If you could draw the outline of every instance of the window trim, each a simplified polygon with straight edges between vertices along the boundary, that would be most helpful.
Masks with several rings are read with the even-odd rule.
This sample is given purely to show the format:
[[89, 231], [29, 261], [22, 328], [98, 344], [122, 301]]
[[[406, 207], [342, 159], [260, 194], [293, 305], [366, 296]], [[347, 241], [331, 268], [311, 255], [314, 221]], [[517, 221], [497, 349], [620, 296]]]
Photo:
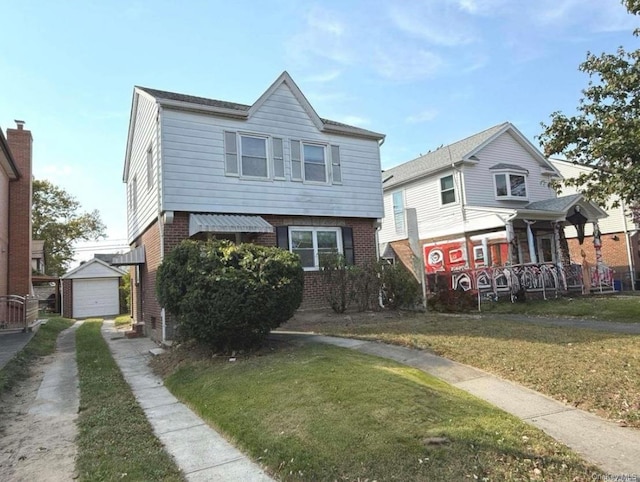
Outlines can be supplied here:
[[[456, 188], [455, 177], [453, 173], [446, 175], [439, 178], [440, 203], [440, 206], [445, 206], [454, 205], [458, 203], [458, 197], [456, 193]], [[453, 184], [451, 188], [445, 190], [442, 185], [442, 181], [450, 176]], [[446, 203], [444, 201], [443, 196], [445, 192], [449, 192], [453, 190], [454, 200]]]
[[293, 239], [292, 232], [299, 231], [303, 231], [312, 232], [312, 241], [314, 253], [314, 267], [303, 267], [303, 271], [318, 271], [320, 270], [317, 240], [317, 232], [322, 231], [329, 231], [337, 233], [336, 240], [337, 238], [337, 249], [339, 254], [344, 254], [344, 245], [342, 237], [343, 236], [341, 227], [331, 226], [288, 226], [288, 239], [289, 251], [293, 253], [292, 239]]
[[[494, 196], [496, 200], [505, 200], [528, 201], [529, 197], [528, 182], [527, 184], [528, 174], [526, 170], [519, 171], [515, 170], [501, 170], [493, 172]], [[511, 192], [511, 187], [510, 176], [521, 176], [524, 180], [525, 196], [513, 196]], [[503, 196], [497, 194], [497, 176], [504, 175], [508, 194]]]
[[[394, 227], [394, 233], [397, 235], [406, 235], [407, 229], [406, 223], [405, 200], [406, 202], [404, 189], [391, 193], [392, 207]], [[395, 199], [396, 195], [400, 195], [402, 202], [401, 210], [396, 209]], [[398, 230], [398, 218], [401, 214], [402, 218], [402, 229]]]
[[[328, 144], [323, 143], [319, 142], [307, 141], [301, 140], [301, 162], [302, 174], [303, 182], [313, 184], [321, 185], [325, 185], [330, 184], [330, 178], [328, 166], [328, 159], [327, 150]], [[320, 181], [310, 180], [306, 179], [306, 167], [305, 150], [305, 146], [318, 147], [322, 148], [323, 155], [324, 173], [325, 181]]]
[[[238, 174], [240, 178], [245, 179], [253, 180], [268, 181], [272, 179], [272, 168], [270, 165], [273, 161], [270, 154], [271, 146], [271, 141], [270, 143], [271, 136], [251, 133], [243, 132], [237, 132], [236, 135], [238, 163]], [[243, 169], [243, 163], [242, 140], [243, 137], [258, 139], [264, 140], [265, 150], [265, 165], [267, 174], [266, 177], [260, 176], [255, 176], [244, 174]]]

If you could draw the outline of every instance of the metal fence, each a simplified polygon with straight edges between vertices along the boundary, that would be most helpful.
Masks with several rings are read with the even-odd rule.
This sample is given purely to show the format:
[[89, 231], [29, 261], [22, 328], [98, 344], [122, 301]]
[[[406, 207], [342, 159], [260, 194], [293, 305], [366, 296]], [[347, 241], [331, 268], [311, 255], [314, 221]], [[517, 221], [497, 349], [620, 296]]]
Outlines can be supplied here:
[[28, 296], [9, 295], [5, 296], [0, 296], [0, 332], [4, 330], [15, 330], [19, 329], [25, 331], [29, 330], [37, 320], [38, 314], [38, 300]]

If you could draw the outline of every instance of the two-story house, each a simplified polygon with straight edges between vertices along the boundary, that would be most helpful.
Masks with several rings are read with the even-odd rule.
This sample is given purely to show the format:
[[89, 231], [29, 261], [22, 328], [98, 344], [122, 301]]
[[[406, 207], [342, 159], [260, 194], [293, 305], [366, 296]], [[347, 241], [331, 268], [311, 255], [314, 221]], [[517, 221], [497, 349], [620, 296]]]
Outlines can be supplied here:
[[[616, 283], [620, 282], [620, 290], [634, 289], [635, 282], [640, 276], [638, 272], [640, 268], [640, 233], [628, 206], [618, 198], [619, 203], [617, 207], [607, 206], [605, 210], [608, 216], [599, 223], [601, 235], [604, 240], [602, 244], [602, 257], [605, 263], [615, 271]], [[596, 254], [593, 247], [593, 228], [590, 224], [585, 229], [585, 238], [590, 241], [580, 246], [575, 228], [571, 226], [566, 227], [565, 231], [572, 259], [579, 259], [580, 250], [584, 249], [590, 262], [596, 264]], [[551, 164], [559, 171], [563, 178], [578, 178], [581, 174], [589, 172], [592, 168], [565, 160], [555, 159], [550, 159]], [[578, 192], [578, 189], [572, 186], [565, 186], [561, 189], [563, 194], [572, 194]], [[617, 199], [613, 196], [610, 201], [612, 202]]]
[[113, 265], [134, 265], [132, 281], [134, 321], [145, 324], [145, 331], [156, 340], [171, 338], [172, 323], [155, 297], [155, 274], [165, 255], [183, 239], [220, 238], [282, 247], [300, 255], [305, 272], [303, 307], [326, 306], [326, 290], [319, 272], [319, 256], [324, 250], [343, 253], [347, 262], [358, 265], [376, 257], [376, 227], [383, 214], [379, 148], [384, 139], [382, 134], [320, 118], [288, 73], [284, 72], [251, 106], [140, 87], [134, 88], [123, 178], [127, 186], [128, 205], [127, 210], [130, 252], [114, 260]]
[[383, 172], [384, 205], [385, 213], [379, 237], [385, 255], [391, 250], [410, 268], [413, 263], [401, 257], [409, 253], [407, 208], [414, 208], [417, 216], [417, 230], [427, 275], [441, 275], [453, 289], [485, 288], [494, 290], [512, 285], [509, 273], [499, 269], [496, 273], [489, 272], [491, 267], [521, 266], [524, 271], [519, 279], [526, 284], [525, 288], [535, 288], [541, 280], [559, 289], [575, 282], [571, 278], [575, 273], [569, 273], [570, 260], [563, 227], [574, 224], [582, 231], [586, 223], [597, 225], [598, 220], [606, 216], [603, 210], [578, 194], [558, 198], [548, 182], [560, 175], [556, 169], [511, 123], [503, 123]]

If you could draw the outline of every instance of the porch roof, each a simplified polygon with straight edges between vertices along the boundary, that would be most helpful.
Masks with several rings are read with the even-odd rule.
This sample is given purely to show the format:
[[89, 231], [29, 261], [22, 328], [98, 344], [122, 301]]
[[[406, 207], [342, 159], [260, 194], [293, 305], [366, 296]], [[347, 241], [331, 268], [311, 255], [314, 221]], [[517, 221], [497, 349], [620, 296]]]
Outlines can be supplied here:
[[266, 221], [261, 216], [241, 215], [215, 214], [190, 214], [189, 223], [189, 235], [192, 236], [200, 232], [231, 233], [270, 233], [274, 232], [274, 227]]

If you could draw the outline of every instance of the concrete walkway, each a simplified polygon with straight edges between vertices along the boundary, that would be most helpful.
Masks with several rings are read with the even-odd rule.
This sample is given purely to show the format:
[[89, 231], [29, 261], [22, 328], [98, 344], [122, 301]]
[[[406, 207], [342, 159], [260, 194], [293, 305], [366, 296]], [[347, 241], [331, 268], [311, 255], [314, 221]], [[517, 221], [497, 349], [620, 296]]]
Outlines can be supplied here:
[[148, 365], [150, 351], [157, 348], [154, 342], [147, 338], [127, 339], [115, 330], [113, 320], [105, 320], [102, 329], [103, 336], [107, 342], [114, 358], [151, 424], [155, 433], [172, 456], [189, 481], [229, 481], [240, 480], [250, 482], [272, 481], [259, 467], [207, 425], [187, 407], [181, 403], [165, 388], [161, 379], [152, 372]]
[[7, 363], [12, 359], [24, 348], [34, 335], [36, 332], [18, 332], [14, 333], [0, 334], [0, 369], [4, 368]]
[[334, 345], [393, 360], [421, 370], [445, 381], [490, 403], [544, 431], [552, 437], [568, 446], [592, 463], [611, 475], [632, 474], [640, 475], [640, 431], [630, 428], [624, 428], [589, 413], [561, 403], [537, 392], [499, 378], [481, 370], [440, 357], [424, 351], [374, 342], [301, 333], [276, 331], [271, 334], [275, 337], [293, 337], [297, 339]]
[[612, 333], [631, 334], [640, 334], [640, 322], [636, 323], [627, 323], [602, 321], [579, 318], [540, 316], [533, 316], [514, 314], [500, 314], [482, 313], [480, 316], [484, 319], [512, 321], [521, 323], [563, 327], [594, 330]]

